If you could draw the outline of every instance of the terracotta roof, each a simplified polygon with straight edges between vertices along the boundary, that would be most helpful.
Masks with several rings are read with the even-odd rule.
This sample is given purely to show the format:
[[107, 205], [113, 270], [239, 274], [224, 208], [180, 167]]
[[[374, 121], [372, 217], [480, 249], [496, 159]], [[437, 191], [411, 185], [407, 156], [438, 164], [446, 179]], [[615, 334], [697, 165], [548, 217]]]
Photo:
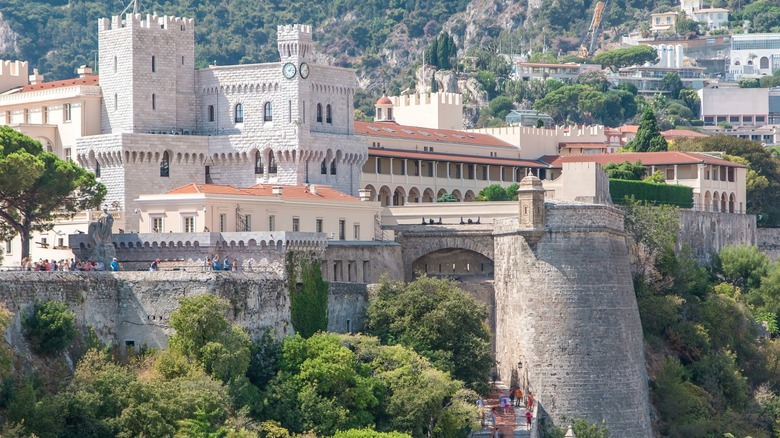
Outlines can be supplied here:
[[636, 134], [638, 130], [639, 126], [637, 125], [623, 125], [618, 128], [618, 130], [622, 133], [632, 133]]
[[42, 90], [47, 89], [62, 88], [72, 86], [89, 86], [98, 84], [100, 78], [96, 75], [91, 75], [80, 78], [76, 78], [58, 81], [48, 82], [44, 82], [33, 85], [26, 85], [22, 88], [22, 92]]
[[272, 188], [278, 186], [283, 188], [282, 195], [278, 197], [285, 199], [300, 199], [312, 201], [322, 200], [339, 201], [353, 201], [360, 202], [359, 198], [346, 194], [332, 188], [324, 186], [316, 186], [316, 194], [312, 193], [310, 188], [306, 186], [289, 186], [266, 184], [260, 184], [245, 188], [240, 188], [228, 185], [214, 184], [198, 184], [192, 183], [166, 192], [165, 194], [195, 194], [199, 193], [217, 195], [237, 195], [267, 197], [273, 197]]
[[586, 148], [588, 149], [597, 148], [599, 149], [608, 147], [602, 142], [602, 143], [585, 142], [583, 143], [571, 142], [559, 142], [559, 148]]
[[690, 130], [682, 129], [671, 129], [660, 133], [666, 140], [672, 139], [685, 138], [708, 137], [708, 135], [698, 132]]
[[404, 150], [379, 148], [369, 148], [368, 152], [370, 156], [416, 159], [436, 161], [445, 161], [465, 163], [496, 165], [525, 167], [546, 168], [544, 164], [535, 161], [518, 159], [464, 155]]
[[[728, 161], [705, 154], [690, 152], [668, 151], [666, 152], [624, 153], [608, 154], [582, 154], [559, 156], [551, 161], [545, 161], [550, 163], [552, 168], [561, 168], [564, 162], [595, 162], [603, 165], [611, 163], [621, 163], [626, 161], [635, 162], [639, 161], [646, 166], [661, 165], [688, 164], [707, 164], [731, 167], [739, 167], [744, 168], [748, 166]], [[542, 157], [549, 159], [552, 157]]]
[[516, 147], [491, 135], [453, 130], [437, 129], [400, 125], [394, 122], [359, 122], [354, 122], [355, 133], [361, 135], [412, 140], [450, 144], [463, 144], [487, 146], [512, 148], [516, 149]]
[[382, 96], [376, 103], [376, 105], [392, 105], [392, 101], [386, 96]]

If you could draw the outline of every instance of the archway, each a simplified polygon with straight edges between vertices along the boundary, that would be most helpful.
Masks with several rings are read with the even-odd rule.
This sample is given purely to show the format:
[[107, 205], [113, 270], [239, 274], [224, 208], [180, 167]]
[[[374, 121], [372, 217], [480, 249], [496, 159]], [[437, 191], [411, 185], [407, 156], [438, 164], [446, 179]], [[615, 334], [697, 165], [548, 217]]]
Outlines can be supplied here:
[[380, 188], [379, 195], [379, 200], [382, 206], [390, 206], [392, 201], [392, 193], [389, 187], [387, 186], [383, 186]]
[[709, 212], [707, 211], [711, 211], [711, 205], [712, 199], [711, 195], [709, 191], [706, 191], [705, 193], [703, 210]]
[[727, 196], [725, 192], [724, 191], [721, 195], [721, 202], [720, 211], [723, 212], [727, 212]]
[[422, 202], [425, 203], [430, 203], [435, 202], [434, 194], [432, 189], [428, 188], [426, 188], [423, 192], [422, 198]]
[[731, 193], [729, 197], [729, 212], [731, 213], [735, 213], [735, 204], [736, 198], [734, 193]]
[[475, 195], [473, 191], [469, 190], [467, 190], [464, 196], [464, 202], [474, 202], [475, 200]]
[[447, 191], [444, 189], [440, 189], [437, 193], [436, 198], [437, 200], [447, 194]]
[[428, 253], [415, 260], [412, 264], [412, 271], [415, 278], [421, 275], [447, 277], [462, 281], [489, 279], [493, 277], [494, 264], [492, 259], [476, 251], [460, 248], [445, 248]]
[[377, 195], [376, 190], [373, 186], [369, 184], [370, 185], [366, 185], [365, 190], [368, 190], [369, 192], [369, 200], [371, 201], [375, 201], [377, 200], [376, 195]]
[[409, 191], [408, 199], [407, 199], [409, 203], [419, 203], [421, 202], [421, 198], [419, 190], [415, 187], [412, 187]]
[[406, 198], [406, 192], [403, 187], [399, 186], [398, 186], [393, 193], [392, 205], [395, 206], [402, 206], [405, 204]]
[[456, 189], [451, 192], [451, 193], [454, 198], [459, 202], [463, 201], [462, 200], [462, 197], [461, 192], [457, 189]]
[[713, 196], [712, 207], [712, 211], [715, 212], [719, 212], [719, 203], [720, 197], [718, 192], [714, 192]]

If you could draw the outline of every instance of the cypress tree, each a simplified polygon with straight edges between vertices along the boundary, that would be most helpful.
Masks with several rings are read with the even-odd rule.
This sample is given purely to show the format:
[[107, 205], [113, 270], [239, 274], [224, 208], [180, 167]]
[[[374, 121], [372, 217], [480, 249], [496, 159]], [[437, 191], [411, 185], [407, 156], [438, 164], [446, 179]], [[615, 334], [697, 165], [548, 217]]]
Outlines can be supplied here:
[[643, 113], [640, 125], [635, 138], [626, 145], [626, 149], [635, 152], [656, 152], [668, 150], [668, 144], [661, 134], [652, 108], [647, 108]]

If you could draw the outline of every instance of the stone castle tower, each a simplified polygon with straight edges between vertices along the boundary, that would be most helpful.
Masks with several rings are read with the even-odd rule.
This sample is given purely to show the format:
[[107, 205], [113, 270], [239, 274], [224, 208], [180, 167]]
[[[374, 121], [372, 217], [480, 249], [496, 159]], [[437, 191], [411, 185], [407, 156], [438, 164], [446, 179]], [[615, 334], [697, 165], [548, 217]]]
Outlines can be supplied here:
[[628, 250], [625, 242], [622, 212], [612, 206], [565, 201], [544, 200], [534, 177], [525, 177], [518, 190], [520, 211], [518, 217], [497, 221], [494, 235], [496, 334], [496, 357], [500, 376], [504, 381], [516, 383], [536, 395], [541, 415], [549, 416], [555, 425], [566, 427], [566, 422], [579, 417], [598, 422], [605, 420], [612, 436], [646, 438], [652, 437], [647, 377], [644, 358], [642, 330], [630, 271]]
[[194, 20], [180, 17], [132, 14], [127, 14], [124, 18], [120, 16], [100, 19], [98, 25], [100, 83], [103, 95], [101, 133], [165, 133], [191, 131], [196, 127], [195, 107]]

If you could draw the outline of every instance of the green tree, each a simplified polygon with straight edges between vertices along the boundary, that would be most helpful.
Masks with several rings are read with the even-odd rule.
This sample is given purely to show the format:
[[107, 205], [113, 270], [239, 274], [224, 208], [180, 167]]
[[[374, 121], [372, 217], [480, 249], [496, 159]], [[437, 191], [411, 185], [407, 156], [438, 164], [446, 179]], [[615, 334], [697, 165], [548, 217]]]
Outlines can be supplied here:
[[647, 173], [647, 168], [639, 161], [632, 163], [628, 161], [621, 163], [610, 163], [604, 166], [604, 168], [610, 179], [635, 180], [642, 180]]
[[[291, 297], [291, 318], [294, 330], [306, 339], [318, 331], [327, 331], [327, 309], [329, 285], [322, 277], [321, 261], [310, 254], [305, 253], [287, 252], [287, 265], [288, 287]], [[300, 282], [296, 281], [300, 278]]]
[[94, 175], [88, 172], [71, 161], [60, 160], [56, 155], [43, 151], [41, 144], [8, 126], [1, 126], [0, 131], [0, 234], [19, 234], [22, 243], [21, 258], [27, 258], [30, 253], [30, 236], [33, 231], [44, 231], [52, 228], [56, 219], [69, 216], [81, 210], [98, 207], [105, 195], [105, 187], [96, 181]]
[[718, 271], [722, 273], [726, 280], [735, 285], [741, 288], [756, 288], [760, 286], [762, 277], [766, 276], [769, 270], [770, 265], [770, 261], [769, 257], [755, 246], [726, 246], [719, 251], [717, 259]]
[[514, 104], [510, 98], [505, 96], [500, 96], [490, 101], [489, 108], [491, 114], [495, 117], [499, 119], [504, 120], [505, 118], [514, 107]]
[[657, 60], [658, 56], [655, 48], [651, 46], [639, 45], [629, 48], [624, 48], [616, 49], [599, 53], [593, 58], [594, 62], [599, 64], [603, 67], [608, 67], [614, 70], [624, 67], [636, 65], [641, 65], [649, 62], [654, 64]]
[[698, 117], [700, 110], [700, 99], [696, 91], [692, 89], [688, 88], [684, 88], [680, 90], [678, 98], [685, 106], [691, 110], [694, 116]]
[[410, 435], [398, 432], [380, 432], [370, 429], [351, 429], [349, 430], [336, 432], [333, 438], [412, 438]]
[[643, 113], [639, 128], [636, 137], [626, 145], [626, 149], [635, 152], [652, 152], [665, 151], [669, 148], [666, 141], [661, 134], [653, 110], [648, 107]]
[[540, 118], [538, 119], [537, 120], [535, 126], [537, 128], [544, 128], [545, 126], [544, 120]]
[[440, 369], [451, 372], [453, 377], [465, 382], [468, 387], [478, 391], [485, 390], [494, 360], [490, 349], [490, 334], [485, 322], [487, 315], [485, 307], [449, 280], [421, 277], [410, 284], [383, 282], [369, 306], [366, 317], [367, 332], [377, 335], [385, 344], [400, 344], [413, 349], [427, 358]]
[[217, 378], [227, 381], [246, 375], [250, 360], [250, 341], [243, 329], [229, 323], [225, 315], [229, 307], [228, 302], [211, 294], [201, 294], [182, 299], [179, 308], [171, 314], [171, 326], [176, 332], [169, 337], [169, 349], [174, 353], [178, 353], [202, 365], [206, 371]]
[[35, 352], [40, 354], [55, 355], [63, 351], [75, 338], [78, 332], [75, 322], [76, 316], [74, 312], [70, 311], [67, 304], [56, 301], [37, 301], [24, 318], [22, 323], [23, 333]]
[[664, 75], [662, 89], [665, 91], [669, 92], [671, 99], [678, 99], [680, 92], [684, 87], [683, 83], [679, 76], [676, 72], [669, 72]]
[[477, 201], [506, 201], [510, 199], [510, 197], [505, 189], [499, 184], [493, 184], [486, 187], [481, 190], [476, 198]]
[[661, 206], [649, 206], [640, 204], [636, 202], [628, 202], [624, 205], [625, 213], [625, 230], [631, 237], [631, 246], [632, 252], [635, 256], [634, 271], [641, 276], [645, 276], [653, 270], [659, 257], [664, 254], [673, 254], [680, 226], [677, 207], [665, 205]]

